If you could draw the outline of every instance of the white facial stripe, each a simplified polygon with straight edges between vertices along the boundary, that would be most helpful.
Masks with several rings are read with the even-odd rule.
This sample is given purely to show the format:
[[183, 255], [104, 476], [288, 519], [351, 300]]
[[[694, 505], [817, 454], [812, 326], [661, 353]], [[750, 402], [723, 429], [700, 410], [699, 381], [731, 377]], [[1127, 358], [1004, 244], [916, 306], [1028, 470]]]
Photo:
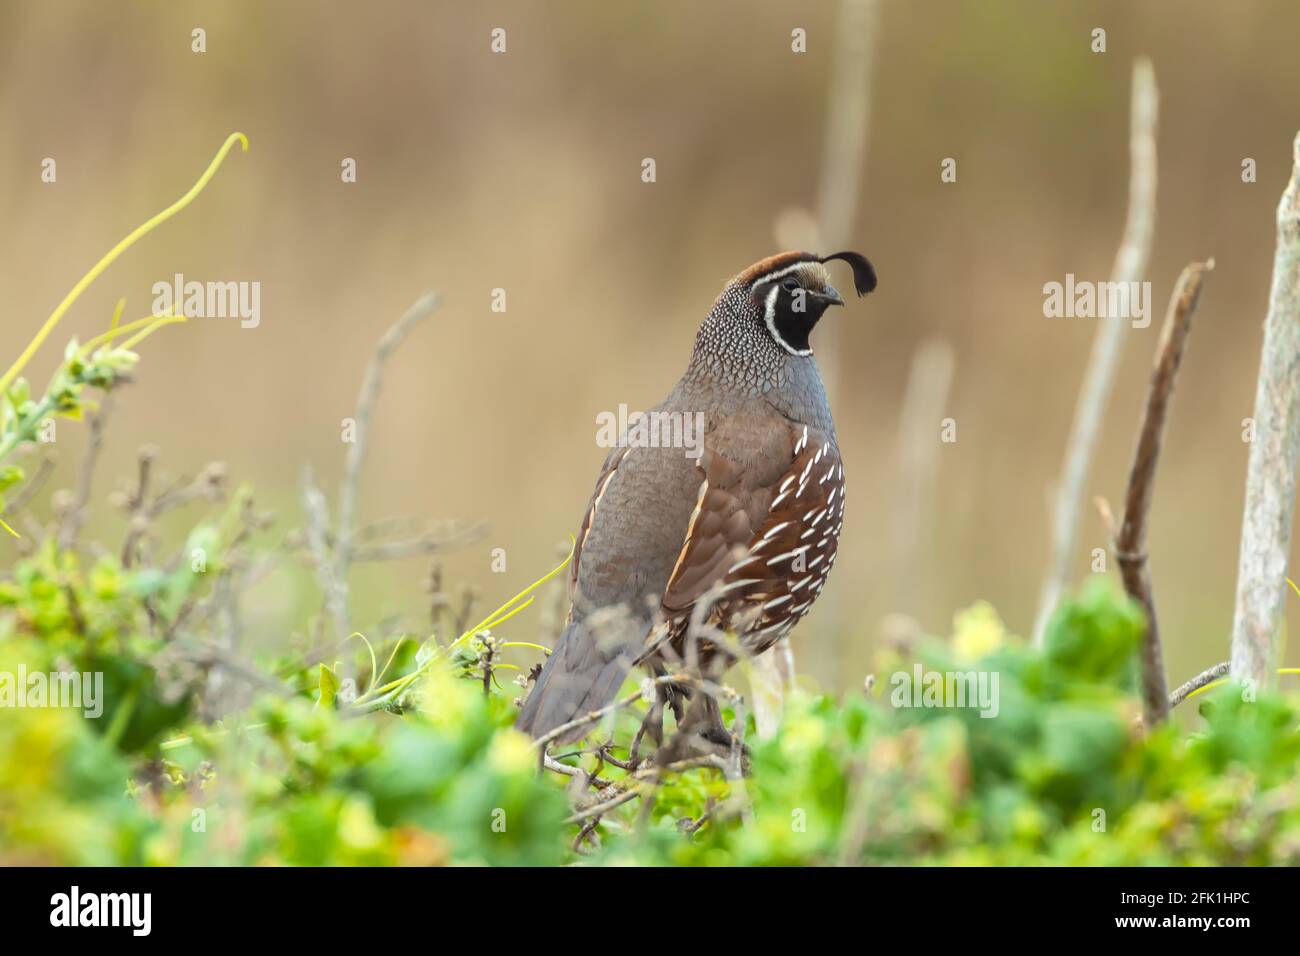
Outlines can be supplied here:
[[811, 349], [796, 349], [786, 342], [781, 336], [775, 325], [775, 303], [780, 290], [779, 286], [774, 286], [768, 293], [765, 300], [765, 323], [774, 340], [790, 353], [797, 356], [808, 356], [812, 354]]
[[751, 284], [751, 288], [765, 282], [773, 281], [793, 272], [801, 270], [810, 264], [811, 260], [803, 260], [776, 272], [767, 274], [761, 277]]

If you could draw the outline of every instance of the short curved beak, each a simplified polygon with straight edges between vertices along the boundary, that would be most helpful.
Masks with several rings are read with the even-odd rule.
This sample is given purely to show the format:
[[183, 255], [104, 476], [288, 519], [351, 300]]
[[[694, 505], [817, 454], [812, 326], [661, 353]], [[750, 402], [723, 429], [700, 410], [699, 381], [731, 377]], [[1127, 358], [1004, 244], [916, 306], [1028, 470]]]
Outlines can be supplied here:
[[813, 294], [828, 306], [833, 305], [843, 306], [845, 304], [843, 299], [837, 290], [832, 286], [827, 284], [822, 292]]

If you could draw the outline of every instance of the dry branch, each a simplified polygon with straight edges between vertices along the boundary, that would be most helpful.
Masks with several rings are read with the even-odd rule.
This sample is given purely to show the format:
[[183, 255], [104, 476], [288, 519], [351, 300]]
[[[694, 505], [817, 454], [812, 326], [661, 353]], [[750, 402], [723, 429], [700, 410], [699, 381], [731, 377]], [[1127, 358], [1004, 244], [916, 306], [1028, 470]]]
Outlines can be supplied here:
[[381, 384], [384, 364], [414, 326], [425, 319], [437, 308], [439, 301], [437, 294], [425, 293], [389, 328], [379, 343], [369, 364], [359, 393], [354, 416], [355, 428], [354, 439], [348, 450], [340, 496], [339, 520], [336, 531], [334, 581], [336, 587], [340, 589], [343, 619], [340, 636], [347, 634], [348, 574], [353, 554], [359, 481], [369, 442], [370, 427]]
[[544, 752], [547, 745], [553, 740], [573, 730], [596, 723], [608, 715], [631, 707], [645, 699], [645, 684], [660, 687], [673, 685], [690, 688], [699, 692], [732, 700], [738, 696], [733, 689], [683, 673], [671, 673], [647, 680], [641, 688], [623, 698], [603, 707], [583, 714], [556, 728], [534, 741], [534, 746]]
[[1169, 696], [1169, 708], [1175, 707], [1197, 690], [1227, 675], [1230, 667], [1229, 662], [1221, 662], [1206, 670], [1176, 688]]
[[306, 517], [306, 540], [312, 555], [326, 610], [334, 624], [336, 641], [343, 641], [350, 633], [347, 622], [348, 617], [345, 605], [345, 590], [336, 579], [333, 564], [330, 559], [329, 544], [328, 509], [324, 495], [316, 484], [312, 467], [308, 465], [303, 468], [302, 481], [303, 509]]
[[78, 474], [74, 497], [60, 524], [57, 539], [59, 550], [66, 550], [72, 546], [80, 529], [89, 500], [94, 474], [102, 448], [105, 423], [113, 407], [113, 396], [109, 394], [104, 397], [99, 411], [92, 416], [89, 423], [89, 432], [85, 454]]
[[1183, 269], [1170, 301], [1164, 321], [1128, 484], [1123, 521], [1113, 544], [1126, 592], [1143, 607], [1148, 622], [1140, 656], [1141, 662], [1144, 717], [1147, 726], [1151, 727], [1167, 718], [1170, 706], [1164, 670], [1162, 650], [1146, 551], [1146, 528], [1169, 403], [1205, 274], [1214, 266], [1212, 260], [1205, 263], [1191, 263]]
[[12, 515], [21, 511], [40, 491], [48, 480], [55, 468], [53, 460], [48, 457], [43, 457], [40, 462], [35, 473], [8, 499], [6, 513]]
[[728, 762], [718, 755], [704, 754], [676, 761], [660, 767], [652, 765], [639, 769], [631, 774], [630, 782], [623, 786], [616, 784], [604, 788], [618, 792], [610, 798], [603, 795], [600, 800], [576, 812], [566, 819], [565, 823], [575, 823], [601, 816], [623, 804], [643, 795], [655, 793], [660, 778], [667, 774], [680, 773], [697, 769], [712, 769], [727, 773]]
[[790, 682], [782, 667], [783, 650], [779, 645], [783, 642], [788, 652], [788, 636], [766, 652], [755, 656], [745, 661], [745, 671], [750, 687], [750, 697], [753, 702], [757, 736], [761, 739], [771, 739], [777, 732], [783, 712], [786, 688]]
[[[1052, 544], [1048, 572], [1041, 590], [1034, 626], [1034, 644], [1042, 646], [1047, 624], [1058, 603], [1071, 569], [1083, 500], [1101, 426], [1122, 349], [1128, 321], [1120, 317], [1099, 320], [1093, 347], [1077, 403], [1054, 508]], [[1128, 213], [1124, 234], [1112, 269], [1111, 282], [1123, 283], [1140, 281], [1147, 270], [1154, 230], [1156, 195], [1156, 130], [1158, 111], [1158, 94], [1151, 62], [1143, 56], [1134, 63], [1131, 105], [1130, 140], [1131, 169]]]
[[1266, 323], [1254, 409], [1255, 433], [1249, 456], [1230, 661], [1232, 677], [1240, 681], [1250, 680], [1263, 687], [1272, 683], [1278, 654], [1276, 639], [1283, 610], [1296, 486], [1297, 453], [1300, 449], [1300, 173], [1300, 135], [1296, 135], [1292, 175], [1277, 209], [1277, 237], [1269, 310]]
[[919, 617], [925, 605], [923, 588], [927, 579], [925, 561], [932, 548], [930, 538], [940, 460], [940, 445], [934, 438], [948, 401], [955, 364], [955, 349], [944, 339], [932, 338], [922, 342], [913, 355], [899, 421], [898, 442], [898, 466], [893, 524], [892, 611]]

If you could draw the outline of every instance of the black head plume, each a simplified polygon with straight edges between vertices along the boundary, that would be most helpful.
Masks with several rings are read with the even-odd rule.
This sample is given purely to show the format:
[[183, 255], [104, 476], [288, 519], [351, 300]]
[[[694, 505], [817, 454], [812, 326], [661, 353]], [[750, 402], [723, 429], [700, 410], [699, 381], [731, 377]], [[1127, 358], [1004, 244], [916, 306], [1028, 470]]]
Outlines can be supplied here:
[[866, 257], [858, 253], [850, 251], [844, 251], [822, 257], [820, 261], [824, 263], [834, 260], [841, 260], [849, 263], [853, 271], [855, 289], [859, 297], [873, 291], [877, 285], [877, 276], [874, 267]]

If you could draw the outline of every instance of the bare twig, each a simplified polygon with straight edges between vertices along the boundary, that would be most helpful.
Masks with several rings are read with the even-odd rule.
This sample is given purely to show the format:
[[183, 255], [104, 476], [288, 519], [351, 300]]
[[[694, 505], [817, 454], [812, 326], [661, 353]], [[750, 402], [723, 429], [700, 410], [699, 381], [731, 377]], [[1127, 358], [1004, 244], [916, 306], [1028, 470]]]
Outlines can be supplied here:
[[[543, 750], [549, 742], [575, 729], [599, 722], [605, 716], [630, 707], [643, 700], [643, 691], [639, 689], [625, 697], [601, 708], [591, 711], [555, 728], [534, 742], [535, 746]], [[650, 683], [657, 686], [670, 685], [686, 686], [701, 691], [730, 699], [735, 697], [736, 693], [733, 689], [694, 677], [683, 672], [664, 675], [651, 679]]]
[[328, 511], [324, 496], [315, 483], [313, 469], [308, 465], [303, 469], [302, 486], [304, 512], [307, 519], [306, 538], [313, 557], [319, 585], [324, 596], [326, 610], [335, 627], [335, 639], [342, 642], [349, 634], [344, 592], [334, 573], [334, 566], [330, 559], [329, 542]]
[[533, 741], [533, 745], [544, 752], [550, 741], [580, 727], [585, 727], [621, 710], [626, 710], [643, 699], [642, 693], [648, 683], [652, 687], [665, 687], [670, 684], [679, 687], [689, 687], [699, 692], [728, 700], [736, 700], [738, 695], [734, 689], [688, 674], [664, 674], [648, 680], [629, 695], [600, 708], [578, 716]]
[[788, 637], [768, 650], [749, 659], [745, 668], [749, 681], [755, 717], [756, 732], [759, 739], [771, 739], [777, 732], [783, 712], [785, 690], [790, 680], [783, 672], [781, 643], [788, 645]]
[[[436, 560], [431, 563], [423, 588], [428, 595], [430, 638], [435, 644], [445, 645], [471, 627], [473, 613], [478, 597], [477, 592], [465, 584], [457, 589], [455, 597], [443, 589], [441, 565]], [[424, 630], [424, 624], [413, 623], [404, 630]]]
[[490, 697], [493, 683], [493, 669], [494, 661], [497, 651], [495, 641], [485, 633], [481, 641], [480, 662], [483, 668], [482, 679], [482, 688], [485, 699]]
[[1199, 674], [1175, 689], [1169, 696], [1169, 708], [1176, 707], [1197, 690], [1227, 675], [1230, 667], [1229, 663], [1225, 661], [1215, 665]]
[[120, 556], [120, 563], [129, 569], [135, 556], [138, 542], [147, 533], [149, 526], [149, 517], [147, 513], [147, 504], [153, 464], [159, 454], [154, 446], [145, 446], [140, 449], [137, 456], [138, 468], [136, 484], [128, 499], [127, 505], [128, 517], [128, 529]]
[[745, 709], [743, 699], [738, 696], [733, 700], [734, 718], [731, 734], [731, 747], [725, 763], [724, 775], [730, 785], [730, 791], [723, 812], [724, 816], [738, 813], [748, 821], [752, 813], [744, 777], [744, 755], [745, 751], [744, 738], [746, 723]]
[[196, 500], [219, 501], [224, 497], [227, 477], [227, 466], [222, 462], [210, 462], [194, 479], [178, 478], [164, 491], [158, 494], [145, 510], [150, 520], [155, 519], [168, 512], [184, 506]]
[[1144, 718], [1149, 728], [1168, 717], [1169, 703], [1159, 631], [1145, 546], [1146, 524], [1153, 492], [1154, 480], [1170, 399], [1205, 274], [1214, 267], [1211, 260], [1204, 263], [1191, 263], [1183, 269], [1170, 301], [1162, 328], [1149, 390], [1129, 479], [1123, 519], [1114, 543], [1116, 556], [1126, 592], [1143, 607], [1148, 622], [1141, 653]]
[[485, 536], [487, 528], [483, 525], [465, 525], [455, 522], [449, 522], [443, 527], [427, 531], [415, 538], [387, 542], [370, 546], [353, 548], [351, 562], [355, 564], [403, 559], [419, 555], [444, 553], [456, 550]]
[[613, 781], [601, 777], [596, 773], [589, 773], [580, 767], [562, 763], [548, 753], [543, 756], [543, 766], [547, 769], [562, 775], [569, 776], [579, 781], [584, 789], [589, 785], [598, 789], [604, 789], [614, 785]]
[[642, 795], [642, 786], [632, 786], [613, 797], [578, 812], [566, 819], [565, 823], [574, 823], [598, 817]]
[[693, 834], [697, 832], [713, 818], [717, 805], [710, 798], [703, 812], [696, 818], [683, 817], [678, 824], [681, 831], [685, 834]]
[[354, 417], [355, 426], [354, 439], [348, 450], [340, 496], [339, 518], [336, 530], [334, 581], [341, 593], [343, 634], [347, 632], [348, 571], [352, 560], [359, 481], [368, 446], [370, 429], [376, 402], [381, 388], [383, 365], [415, 325], [426, 318], [436, 309], [439, 300], [436, 294], [428, 293], [419, 298], [389, 329], [380, 341], [368, 366], [358, 397]]
[[78, 474], [72, 505], [64, 516], [57, 535], [57, 543], [60, 550], [65, 550], [71, 547], [81, 526], [90, 497], [94, 474], [102, 448], [104, 428], [113, 406], [113, 398], [110, 394], [105, 396], [99, 410], [90, 420], [86, 450]]
[[591, 838], [595, 830], [599, 824], [599, 818], [595, 818], [585, 822], [572, 843], [572, 850], [576, 853], [582, 853], [582, 846], [590, 839], [594, 842], [598, 842]]
[[1269, 310], [1266, 322], [1255, 402], [1255, 431], [1249, 454], [1244, 513], [1231, 650], [1231, 673], [1236, 679], [1266, 686], [1273, 682], [1278, 653], [1277, 638], [1283, 608], [1296, 487], [1297, 454], [1300, 450], [1300, 175], [1300, 135], [1296, 135], [1292, 176], [1277, 208], [1277, 237]]
[[48, 480], [54, 469], [52, 458], [46, 457], [41, 459], [36, 471], [7, 502], [6, 513], [11, 515], [19, 513], [33, 497], [38, 493]]
[[[1098, 438], [1128, 324], [1124, 317], [1099, 318], [1093, 347], [1077, 403], [1054, 507], [1052, 545], [1047, 575], [1042, 586], [1034, 627], [1034, 643], [1041, 647], [1049, 618], [1055, 609], [1072, 566], [1082, 503]], [[1154, 230], [1156, 195], [1156, 128], [1158, 109], [1158, 96], [1152, 65], [1144, 56], [1134, 63], [1130, 131], [1131, 170], [1128, 214], [1124, 234], [1112, 270], [1111, 282], [1124, 283], [1140, 281], [1147, 270]]]
[[353, 541], [357, 544], [386, 539], [399, 534], [410, 536], [418, 536], [426, 532], [427, 520], [421, 516], [408, 515], [385, 518], [362, 526], [356, 531]]
[[587, 726], [598, 722], [607, 715], [632, 706], [642, 700], [642, 693], [639, 689], [633, 693], [604, 707], [591, 711], [561, 725], [535, 741], [535, 746], [543, 750], [548, 743], [572, 730]]
[[898, 467], [893, 527], [894, 537], [892, 568], [894, 582], [893, 611], [919, 617], [925, 604], [922, 586], [931, 577], [923, 566], [925, 555], [932, 553], [930, 534], [941, 447], [935, 436], [949, 396], [955, 361], [954, 350], [946, 340], [931, 338], [922, 343], [914, 353], [900, 416], [898, 438]]
[[243, 660], [233, 653], [210, 643], [192, 644], [187, 642], [179, 651], [184, 658], [206, 667], [218, 666], [236, 675], [253, 685], [285, 698], [293, 696], [293, 690], [275, 678], [265, 674], [252, 664]]
[[664, 775], [706, 768], [727, 773], [728, 762], [718, 755], [706, 754], [679, 760], [660, 767], [652, 765], [638, 770], [631, 775], [632, 781], [621, 791], [617, 785], [608, 789], [619, 790], [617, 794], [578, 811], [567, 819], [565, 823], [574, 823], [600, 816], [638, 797], [655, 792], [659, 781]]

